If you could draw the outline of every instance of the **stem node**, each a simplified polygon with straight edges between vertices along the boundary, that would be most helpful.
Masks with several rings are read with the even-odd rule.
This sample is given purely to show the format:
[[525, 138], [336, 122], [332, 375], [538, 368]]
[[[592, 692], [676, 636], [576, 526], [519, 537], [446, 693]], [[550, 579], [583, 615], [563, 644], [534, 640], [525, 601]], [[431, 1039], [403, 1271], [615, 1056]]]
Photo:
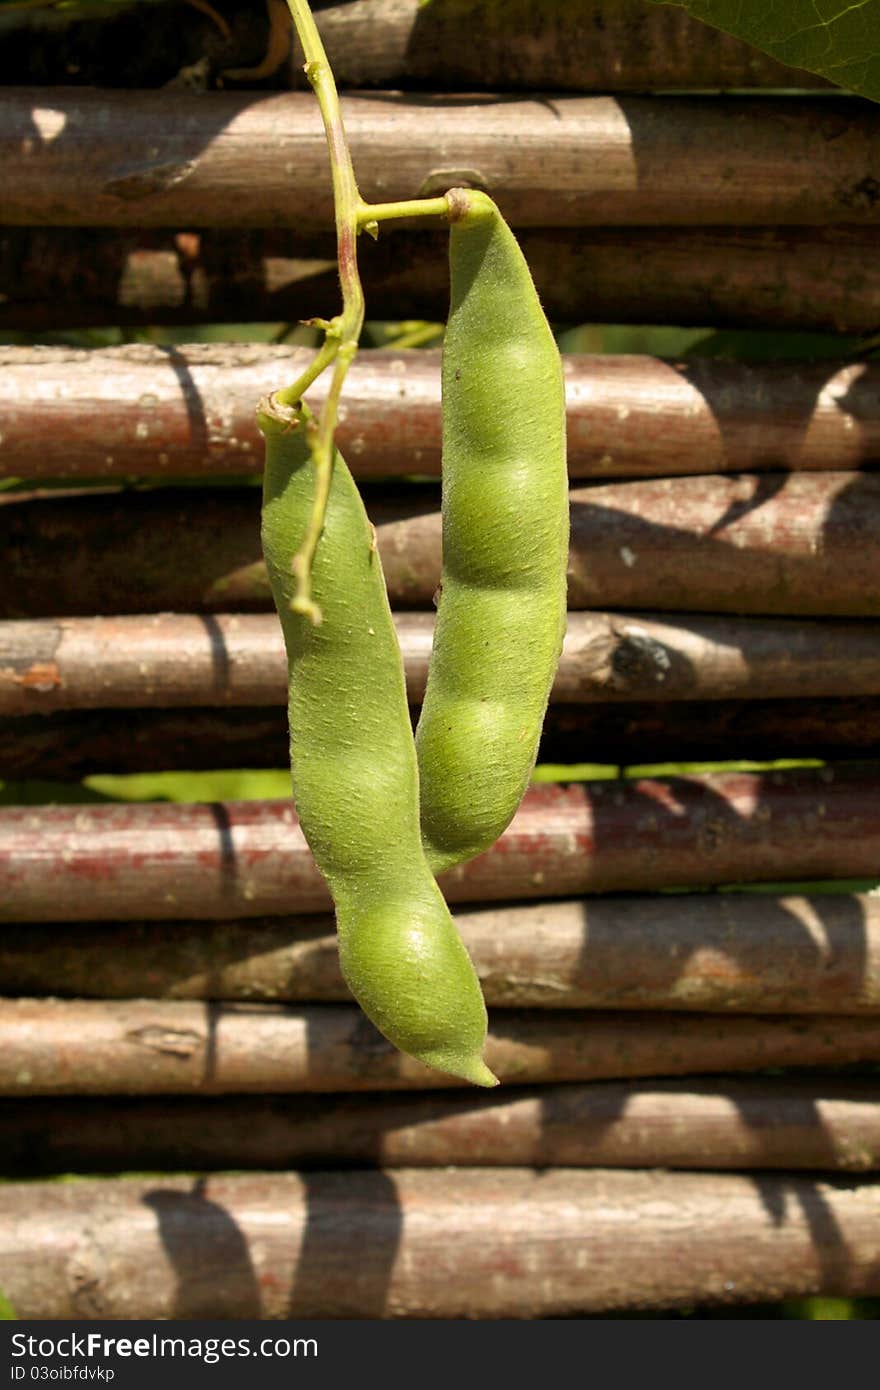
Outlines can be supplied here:
[[329, 320], [314, 318], [306, 322], [324, 331], [325, 339], [307, 370], [290, 386], [277, 393], [276, 400], [283, 407], [298, 407], [307, 388], [333, 363], [333, 378], [317, 422], [304, 415], [315, 472], [315, 490], [312, 514], [304, 540], [292, 563], [297, 586], [292, 608], [320, 624], [320, 610], [310, 597], [311, 569], [317, 544], [322, 532], [333, 467], [335, 430], [343, 381], [357, 350], [365, 314], [364, 299], [357, 263], [357, 236], [362, 230], [376, 240], [380, 221], [409, 216], [446, 216], [450, 208], [445, 197], [423, 198], [414, 201], [369, 205], [360, 198], [345, 132], [335, 80], [307, 0], [286, 0], [305, 58], [304, 70], [318, 101], [328, 146], [334, 197], [338, 268], [343, 301], [342, 313]]

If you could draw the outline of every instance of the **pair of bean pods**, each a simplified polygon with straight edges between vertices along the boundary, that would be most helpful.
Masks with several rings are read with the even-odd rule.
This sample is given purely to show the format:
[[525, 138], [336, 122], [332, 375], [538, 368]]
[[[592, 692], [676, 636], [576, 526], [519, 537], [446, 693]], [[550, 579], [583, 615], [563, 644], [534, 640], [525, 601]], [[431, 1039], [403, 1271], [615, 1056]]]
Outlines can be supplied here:
[[290, 753], [294, 798], [303, 831], [334, 898], [342, 975], [366, 1014], [392, 1044], [428, 1065], [481, 1086], [497, 1084], [482, 1057], [488, 1020], [478, 979], [434, 876], [486, 850], [509, 824], [528, 784], [564, 633], [569, 520], [561, 359], [521, 250], [492, 200], [476, 190], [452, 190], [449, 194], [451, 304], [443, 352], [443, 574], [428, 682], [415, 740], [410, 726], [402, 663], [375, 540], [357, 488], [340, 454], [335, 459], [325, 524], [313, 561], [312, 591], [324, 615], [319, 626], [291, 609], [295, 581], [290, 567], [311, 513], [314, 481], [307, 438], [307, 407], [284, 407], [272, 396], [260, 403], [259, 422], [267, 444], [261, 540], [284, 634], [289, 668]]

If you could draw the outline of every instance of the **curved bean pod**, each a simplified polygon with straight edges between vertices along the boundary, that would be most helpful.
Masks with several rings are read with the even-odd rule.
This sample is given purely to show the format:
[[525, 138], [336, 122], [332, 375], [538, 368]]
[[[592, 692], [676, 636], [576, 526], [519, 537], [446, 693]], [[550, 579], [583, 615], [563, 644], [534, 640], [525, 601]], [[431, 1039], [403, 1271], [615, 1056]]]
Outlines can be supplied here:
[[290, 610], [295, 586], [290, 564], [306, 529], [315, 484], [306, 434], [307, 410], [286, 408], [271, 397], [260, 403], [258, 422], [267, 442], [261, 537], [272, 589], [283, 630], [288, 658], [291, 771], [297, 810], [304, 834], [335, 899], [342, 974], [367, 1016], [395, 1046], [433, 1067], [483, 1086], [498, 1084], [481, 1057], [486, 1034], [486, 1012], [477, 976], [426, 860], [419, 835], [418, 774], [400, 654], [375, 541], [359, 493], [341, 456], [336, 454], [325, 524], [314, 558], [311, 586], [324, 618], [319, 626]]
[[422, 837], [434, 873], [485, 851], [509, 824], [528, 785], [565, 629], [569, 515], [564, 392], [561, 359], [522, 252], [493, 202], [484, 193], [459, 189], [449, 192], [451, 301], [442, 365], [443, 429], [443, 573], [432, 657], [416, 742], [420, 774]]

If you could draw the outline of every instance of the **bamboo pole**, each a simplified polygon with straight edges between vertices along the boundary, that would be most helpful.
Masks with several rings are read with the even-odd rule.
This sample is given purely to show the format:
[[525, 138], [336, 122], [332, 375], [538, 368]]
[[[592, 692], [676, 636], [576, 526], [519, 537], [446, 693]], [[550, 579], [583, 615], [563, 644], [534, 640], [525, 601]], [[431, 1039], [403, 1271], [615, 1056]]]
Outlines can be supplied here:
[[[828, 84], [809, 72], [791, 69], [749, 45], [694, 20], [677, 8], [653, 10], [634, 0], [506, 0], [503, 16], [488, 0], [457, 4], [454, 10], [422, 8], [417, 0], [341, 0], [317, 10], [315, 19], [341, 86], [438, 86], [446, 90], [535, 89], [589, 91], [702, 88], [824, 87]], [[228, 69], [259, 64], [268, 50], [264, 7], [233, 1], [223, 7], [233, 35], [229, 41], [212, 20], [192, 7], [102, 14], [72, 26], [61, 11], [0, 14], [0, 81], [12, 83], [37, 73], [44, 82], [155, 87], [220, 76], [228, 84]], [[282, 56], [267, 66], [279, 84], [304, 85], [299, 50], [282, 46]]]
[[[816, 228], [743, 228], [523, 229], [519, 238], [550, 320], [565, 324], [588, 322], [677, 324], [720, 328], [801, 329], [872, 335], [880, 318], [880, 277], [871, 229], [836, 226]], [[280, 230], [196, 232], [7, 228], [0, 235], [0, 328], [32, 332], [98, 325], [181, 325], [212, 322], [294, 322], [335, 311], [339, 295], [334, 244]], [[369, 313], [376, 319], [445, 319], [448, 309], [446, 233], [396, 231], [382, 237], [360, 260]]]
[[[823, 617], [876, 617], [880, 611], [880, 474], [808, 473], [643, 479], [572, 488], [568, 599], [570, 609], [662, 609], [668, 611]], [[272, 607], [259, 539], [257, 489], [195, 489], [146, 490], [134, 506], [129, 493], [80, 491], [69, 495], [0, 493], [0, 548], [9, 558], [0, 611], [5, 619], [167, 611], [188, 612], [254, 611]], [[441, 521], [437, 491], [426, 485], [402, 491], [370, 490], [366, 499], [394, 606], [429, 609], [441, 575]]]
[[[843, 765], [767, 774], [735, 773], [532, 788], [508, 830], [492, 851], [441, 876], [450, 901], [542, 896], [779, 879], [874, 878], [877, 861], [878, 781], [873, 766]], [[250, 916], [326, 909], [329, 899], [288, 801], [203, 805], [123, 804], [5, 808], [0, 811], [0, 911], [6, 920], [67, 920]]]
[[0, 1101], [0, 1151], [5, 1175], [63, 1172], [118, 1172], [140, 1167], [161, 1170], [283, 1169], [358, 1164], [384, 1167], [602, 1167], [722, 1170], [807, 1170], [864, 1173], [880, 1168], [880, 1092], [875, 1081], [787, 1077], [778, 1079], [599, 1082], [508, 1089], [485, 1096], [461, 1092], [273, 1097], [114, 1099], [111, 1112], [105, 1099], [40, 1099]]
[[[571, 896], [587, 892], [638, 891], [742, 882], [876, 878], [880, 852], [880, 779], [872, 764], [838, 764], [819, 768], [753, 773], [729, 773], [532, 787], [506, 833], [490, 851], [439, 876], [448, 900], [454, 903]], [[330, 900], [288, 800], [179, 805], [161, 803], [0, 807], [0, 920], [11, 921], [230, 919], [327, 910]]]
[[[880, 899], [869, 895], [829, 894], [808, 897], [725, 893], [561, 900], [457, 910], [455, 921], [471, 954], [489, 1006], [555, 1009], [660, 1009], [766, 1014], [880, 1014]], [[0, 948], [0, 993], [7, 995], [228, 1000], [244, 1002], [325, 1002], [351, 999], [340, 975], [331, 916], [205, 921], [184, 920], [70, 924], [11, 923], [4, 926]]]
[[[650, 703], [551, 705], [545, 717], [537, 755], [539, 763], [568, 765], [594, 761], [625, 767], [676, 762], [718, 762], [793, 759], [861, 759], [873, 757], [880, 742], [880, 698], [808, 700], [668, 701]], [[285, 709], [216, 708], [90, 710], [0, 718], [0, 779], [11, 782], [35, 779], [57, 783], [76, 782], [95, 775], [170, 772], [214, 772], [220, 769], [284, 769], [289, 760], [289, 734]], [[420, 710], [411, 705], [410, 716], [414, 726]]]
[[20, 1318], [190, 1318], [494, 1318], [562, 1316], [625, 1309], [735, 1303], [819, 1293], [840, 1296], [880, 1293], [880, 1185], [869, 1181], [839, 1185], [799, 1176], [511, 1169], [448, 1173], [405, 1170], [394, 1172], [340, 1172], [12, 1184], [0, 1187], [0, 1281]]
[[[263, 449], [255, 418], [255, 400], [301, 372], [312, 353], [306, 349], [240, 344], [157, 347], [139, 343], [120, 348], [0, 347], [0, 423], [3, 471], [24, 478], [105, 478], [145, 476], [170, 480], [204, 473], [237, 475], [262, 471]], [[709, 357], [679, 364], [645, 356], [566, 354], [563, 358], [567, 393], [569, 470], [572, 478], [607, 478], [778, 469], [857, 469], [880, 458], [880, 363], [790, 362], [750, 364]], [[358, 478], [440, 473], [440, 353], [432, 350], [371, 351], [360, 352], [345, 381], [345, 416], [338, 429], [339, 445]], [[327, 381], [321, 377], [308, 395], [319, 409]]]
[[[342, 110], [361, 195], [369, 202], [397, 202], [443, 191], [466, 178], [494, 197], [511, 226], [757, 226], [879, 222], [880, 206], [869, 190], [880, 180], [880, 116], [869, 103], [623, 97], [557, 97], [551, 104], [539, 97], [503, 100], [385, 93], [342, 101]], [[300, 235], [326, 231], [334, 216], [320, 115], [311, 93], [144, 91], [26, 87], [7, 91], [0, 137], [0, 180], [6, 190], [3, 214], [6, 225], [150, 227], [295, 227]], [[571, 150], [589, 148], [591, 160], [572, 162]], [[722, 167], [717, 150], [729, 151]]]
[[[571, 612], [551, 700], [566, 705], [645, 702], [811, 699], [847, 694], [851, 698], [880, 695], [880, 659], [874, 622], [725, 617], [692, 614], [670, 617], [647, 613]], [[14, 716], [70, 710], [91, 710], [206, 707], [245, 708], [285, 706], [287, 691], [287, 669], [281, 634], [274, 614], [220, 614], [211, 617], [166, 612], [141, 615], [0, 622], [0, 715]], [[411, 704], [422, 700], [433, 634], [433, 613], [398, 611], [395, 616]]]
[[[0, 1001], [0, 1096], [119, 1095], [186, 1095], [448, 1089], [461, 1083], [396, 1051], [353, 1005], [318, 1004], [292, 1007], [157, 1000], [61, 1000], [20, 998]], [[876, 1016], [725, 1015], [708, 1013], [578, 1012], [500, 1011], [492, 1016], [485, 1061], [503, 1084], [519, 1086], [558, 1082], [753, 1071], [768, 1067], [837, 1067], [880, 1062], [880, 1019]]]

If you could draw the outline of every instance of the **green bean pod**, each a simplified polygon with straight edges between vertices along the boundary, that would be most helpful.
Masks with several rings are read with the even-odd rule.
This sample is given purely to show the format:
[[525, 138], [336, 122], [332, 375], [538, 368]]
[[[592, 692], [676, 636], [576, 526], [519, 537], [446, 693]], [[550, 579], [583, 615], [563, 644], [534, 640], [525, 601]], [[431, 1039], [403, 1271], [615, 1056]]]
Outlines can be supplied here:
[[569, 517], [564, 386], [560, 356], [521, 249], [492, 201], [482, 192], [456, 189], [449, 193], [451, 301], [442, 362], [443, 432], [442, 480], [443, 570], [432, 656], [416, 742], [420, 774], [422, 837], [434, 873], [481, 853], [499, 837], [514, 815], [530, 778], [565, 629]]
[[260, 402], [258, 419], [266, 444], [262, 524], [263, 551], [286, 645], [289, 676], [290, 759], [295, 800], [302, 829], [335, 902], [341, 967], [348, 986], [368, 1017], [395, 1046], [430, 1066], [483, 1086], [498, 1084], [481, 1057], [486, 1035], [486, 1012], [477, 975], [426, 860], [420, 840], [418, 774], [401, 657], [375, 541], [360, 495], [342, 457], [336, 453], [325, 523], [314, 558], [311, 589], [323, 615], [319, 626], [290, 609], [295, 587], [290, 563], [304, 536], [312, 505], [315, 478], [307, 438], [308, 411], [283, 406], [273, 396]]

